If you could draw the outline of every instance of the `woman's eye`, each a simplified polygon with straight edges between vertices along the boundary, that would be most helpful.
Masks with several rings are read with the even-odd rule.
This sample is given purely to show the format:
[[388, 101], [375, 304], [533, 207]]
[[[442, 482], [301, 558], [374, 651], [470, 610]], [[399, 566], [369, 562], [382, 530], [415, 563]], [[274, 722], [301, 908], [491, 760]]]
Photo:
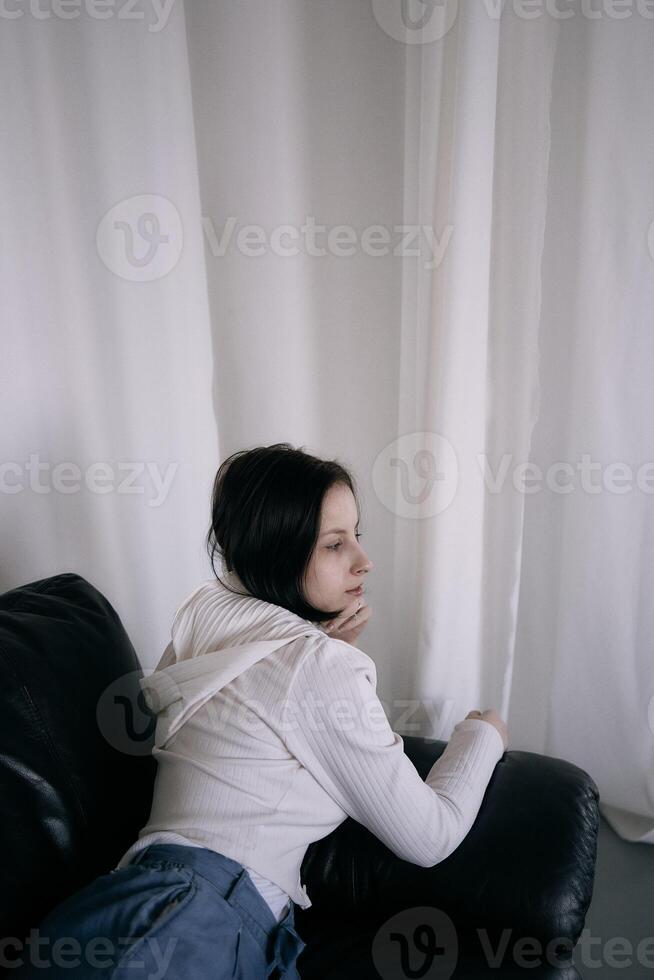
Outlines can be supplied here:
[[[332, 545], [328, 546], [327, 545], [328, 550], [336, 550], [342, 545], [342, 541], [340, 541]], [[355, 532], [355, 536], [358, 540], [362, 535], [362, 532]]]

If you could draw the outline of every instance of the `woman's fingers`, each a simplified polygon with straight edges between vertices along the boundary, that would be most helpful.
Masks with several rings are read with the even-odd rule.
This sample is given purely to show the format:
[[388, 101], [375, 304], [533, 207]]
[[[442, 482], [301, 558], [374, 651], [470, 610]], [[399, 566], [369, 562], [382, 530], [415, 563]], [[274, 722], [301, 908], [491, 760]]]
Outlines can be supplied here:
[[[369, 608], [367, 603], [359, 597], [351, 605], [347, 606], [341, 615], [325, 624], [325, 629], [332, 632], [336, 629], [341, 629], [347, 625], [351, 626], [361, 622], [367, 617], [366, 614]], [[356, 614], [356, 619], [353, 618]]]
[[337, 639], [342, 640], [356, 646], [358, 638], [372, 616], [372, 608], [366, 603], [359, 600], [355, 605], [353, 611], [348, 607], [343, 614], [330, 623], [324, 623], [323, 628], [329, 635]]
[[348, 607], [338, 619], [345, 623], [353, 619], [356, 614], [357, 619], [361, 618], [367, 608], [367, 603], [359, 597], [354, 604], [353, 607]]

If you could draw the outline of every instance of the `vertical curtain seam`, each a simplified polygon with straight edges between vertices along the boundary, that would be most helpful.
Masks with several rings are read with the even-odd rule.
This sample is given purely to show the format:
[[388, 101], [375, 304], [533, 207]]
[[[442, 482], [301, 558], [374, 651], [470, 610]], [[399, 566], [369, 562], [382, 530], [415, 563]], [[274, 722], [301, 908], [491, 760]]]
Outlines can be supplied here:
[[[543, 298], [543, 263], [549, 207], [549, 189], [551, 162], [552, 122], [552, 100], [554, 71], [560, 26], [557, 21], [554, 32], [547, 85], [547, 99], [548, 109], [546, 123], [546, 150], [547, 158], [544, 180], [544, 192], [545, 198], [542, 216], [538, 270], [539, 293], [538, 300], [537, 353], [535, 376], [534, 393], [526, 456], [526, 461], [531, 462], [534, 431], [540, 417], [541, 399], [540, 369], [541, 357], [540, 341], [542, 324]], [[515, 661], [518, 620], [520, 609], [520, 596], [522, 576], [522, 562], [524, 549], [526, 500], [524, 494], [520, 506], [520, 530], [514, 554], [514, 580], [510, 598], [511, 618], [511, 630], [507, 644], [507, 657], [502, 684], [502, 708], [508, 717], [511, 693], [511, 683]], [[549, 735], [549, 715], [548, 713], [545, 734], [546, 740]]]

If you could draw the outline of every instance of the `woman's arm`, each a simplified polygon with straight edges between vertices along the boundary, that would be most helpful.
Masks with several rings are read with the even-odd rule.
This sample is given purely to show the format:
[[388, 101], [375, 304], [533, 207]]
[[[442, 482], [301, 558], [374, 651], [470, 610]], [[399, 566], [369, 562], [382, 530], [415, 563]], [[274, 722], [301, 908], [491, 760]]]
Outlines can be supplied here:
[[283, 737], [289, 750], [350, 816], [368, 828], [400, 858], [427, 868], [445, 859], [464, 839], [475, 819], [494, 768], [504, 752], [503, 738], [493, 725], [480, 719], [465, 719], [456, 726], [447, 747], [424, 781], [405, 752], [401, 736], [393, 732], [375, 690], [375, 670], [373, 660], [350, 646], [328, 638], [309, 651], [297, 671], [288, 698], [292, 711], [291, 724], [284, 725]]

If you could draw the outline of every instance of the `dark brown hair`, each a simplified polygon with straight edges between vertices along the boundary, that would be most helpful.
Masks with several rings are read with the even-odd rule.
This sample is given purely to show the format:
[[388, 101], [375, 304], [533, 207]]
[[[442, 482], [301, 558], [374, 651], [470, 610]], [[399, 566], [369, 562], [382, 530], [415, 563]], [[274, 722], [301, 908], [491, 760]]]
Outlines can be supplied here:
[[270, 603], [281, 606], [311, 622], [324, 622], [337, 616], [342, 610], [328, 611], [318, 610], [307, 601], [304, 592], [305, 575], [319, 534], [322, 502], [327, 491], [335, 484], [343, 484], [352, 491], [360, 515], [358, 494], [354, 478], [345, 466], [335, 460], [323, 460], [284, 442], [234, 453], [221, 464], [214, 479], [211, 508], [211, 523], [206, 542], [215, 576], [228, 589], [216, 571], [215, 558], [219, 555], [228, 572], [235, 571], [249, 594]]

